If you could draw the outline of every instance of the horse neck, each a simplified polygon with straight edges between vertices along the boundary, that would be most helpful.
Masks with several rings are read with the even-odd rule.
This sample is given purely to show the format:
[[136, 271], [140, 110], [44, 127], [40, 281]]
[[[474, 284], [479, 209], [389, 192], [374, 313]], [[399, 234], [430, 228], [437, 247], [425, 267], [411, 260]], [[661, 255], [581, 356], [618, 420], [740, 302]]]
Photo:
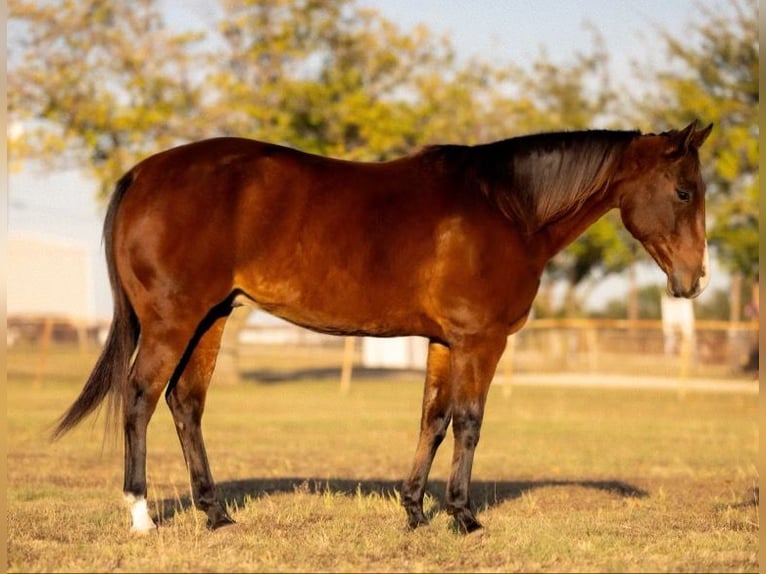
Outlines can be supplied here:
[[637, 136], [637, 132], [585, 131], [522, 137], [474, 147], [479, 179], [479, 189], [507, 217], [523, 228], [528, 236], [544, 239], [543, 245], [551, 256], [573, 241], [589, 226], [616, 204], [611, 191], [625, 151]]
[[578, 209], [544, 225], [532, 235], [537, 234], [541, 240], [539, 244], [543, 247], [547, 258], [551, 258], [574, 241], [589, 227], [609, 211], [618, 206], [610, 188], [606, 193], [583, 203]]

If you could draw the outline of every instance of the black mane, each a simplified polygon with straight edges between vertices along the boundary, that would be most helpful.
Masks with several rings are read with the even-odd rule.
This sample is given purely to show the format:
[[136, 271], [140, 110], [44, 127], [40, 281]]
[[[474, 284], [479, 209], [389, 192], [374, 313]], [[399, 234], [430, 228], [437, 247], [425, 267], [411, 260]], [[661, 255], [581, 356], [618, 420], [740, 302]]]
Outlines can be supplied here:
[[447, 169], [459, 171], [478, 184], [478, 189], [501, 210], [505, 216], [522, 224], [531, 232], [581, 206], [586, 199], [604, 192], [608, 186], [622, 152], [632, 140], [641, 134], [637, 131], [589, 130], [528, 135], [475, 146], [441, 145], [428, 147], [423, 153], [433, 154]]

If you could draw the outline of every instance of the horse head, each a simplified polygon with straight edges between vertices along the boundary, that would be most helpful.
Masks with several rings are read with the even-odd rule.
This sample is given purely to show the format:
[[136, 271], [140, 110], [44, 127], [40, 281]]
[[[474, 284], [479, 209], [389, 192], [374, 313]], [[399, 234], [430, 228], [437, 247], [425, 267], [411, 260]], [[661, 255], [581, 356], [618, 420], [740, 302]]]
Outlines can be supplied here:
[[704, 290], [711, 278], [705, 230], [705, 185], [701, 173], [698, 151], [711, 132], [712, 124], [698, 131], [696, 121], [684, 129], [642, 136], [633, 141], [625, 152], [616, 186], [622, 220], [631, 234], [639, 240], [667, 276], [667, 292], [676, 297], [694, 298]]

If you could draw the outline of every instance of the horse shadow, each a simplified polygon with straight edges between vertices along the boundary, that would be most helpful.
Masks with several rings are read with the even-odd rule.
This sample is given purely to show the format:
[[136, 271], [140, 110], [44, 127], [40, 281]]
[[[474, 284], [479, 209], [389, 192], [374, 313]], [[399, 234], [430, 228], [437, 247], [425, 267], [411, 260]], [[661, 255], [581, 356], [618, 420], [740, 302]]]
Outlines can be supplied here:
[[[313, 381], [340, 380], [341, 376], [341, 367], [312, 367], [310, 368], [286, 369], [255, 369], [245, 370], [239, 374], [245, 382], [267, 384], [294, 382], [309, 380]], [[358, 382], [368, 379], [376, 380], [380, 379], [421, 378], [425, 375], [423, 370], [414, 369], [354, 366], [353, 371], [354, 380]]]
[[[402, 481], [378, 480], [360, 480], [339, 478], [321, 479], [302, 477], [258, 478], [228, 481], [217, 483], [218, 493], [225, 505], [231, 508], [242, 508], [246, 503], [267, 495], [298, 492], [313, 494], [333, 493], [352, 497], [360, 494], [364, 496], [374, 495], [396, 499], [401, 489]], [[471, 498], [476, 508], [481, 511], [521, 497], [535, 490], [550, 487], [581, 487], [600, 491], [623, 498], [645, 498], [650, 495], [647, 491], [621, 481], [613, 480], [564, 480], [545, 479], [526, 481], [476, 481], [471, 484]], [[158, 523], [168, 523], [177, 514], [193, 507], [192, 496], [188, 495], [161, 500], [157, 503]], [[446, 488], [446, 481], [430, 480], [427, 492], [436, 502], [427, 514], [430, 519], [445, 507], [443, 494]]]

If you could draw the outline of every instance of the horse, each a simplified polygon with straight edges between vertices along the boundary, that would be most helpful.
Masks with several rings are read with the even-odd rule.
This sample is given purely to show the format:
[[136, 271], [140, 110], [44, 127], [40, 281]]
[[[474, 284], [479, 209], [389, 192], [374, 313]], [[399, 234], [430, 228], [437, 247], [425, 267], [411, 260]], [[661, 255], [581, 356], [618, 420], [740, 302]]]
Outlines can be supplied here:
[[531, 134], [479, 145], [434, 145], [386, 162], [353, 162], [311, 154], [280, 145], [233, 137], [206, 139], [165, 150], [140, 161], [117, 182], [106, 211], [103, 240], [114, 305], [113, 319], [103, 350], [78, 397], [59, 420], [51, 439], [60, 438], [109, 397], [108, 414], [121, 418], [124, 440], [124, 496], [129, 505], [133, 532], [144, 533], [157, 527], [146, 506], [146, 429], [164, 388], [190, 477], [192, 499], [212, 530], [233, 523], [216, 491], [201, 432], [201, 420], [226, 318], [235, 306], [249, 304], [307, 329], [342, 336], [421, 336], [429, 341], [419, 436], [410, 473], [402, 482], [401, 497], [410, 529], [428, 524], [422, 504], [432, 462], [451, 422], [454, 446], [444, 503], [456, 530], [465, 534], [481, 528], [469, 496], [471, 473], [490, 384], [509, 336], [521, 329], [528, 317], [546, 263], [607, 211], [618, 207], [623, 224], [666, 274], [669, 294], [693, 299], [710, 281], [705, 230], [705, 191], [698, 151], [713, 127], [698, 129], [696, 120], [684, 129], [643, 134], [639, 131], [590, 130]]

